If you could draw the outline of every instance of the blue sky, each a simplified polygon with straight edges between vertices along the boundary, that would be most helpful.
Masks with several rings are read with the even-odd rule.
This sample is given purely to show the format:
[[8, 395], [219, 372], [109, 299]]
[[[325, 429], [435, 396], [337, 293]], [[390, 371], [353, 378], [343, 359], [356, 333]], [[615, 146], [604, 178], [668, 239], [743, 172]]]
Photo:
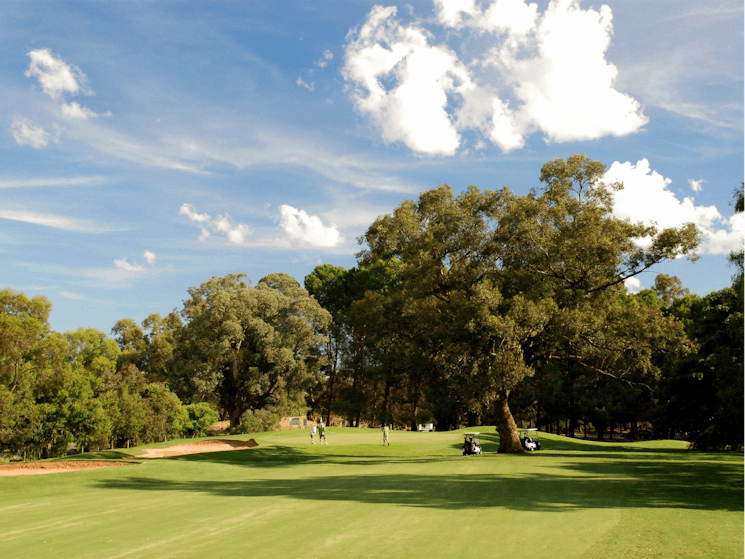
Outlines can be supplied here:
[[1, 156], [0, 185], [0, 285], [52, 300], [51, 326], [60, 332], [90, 325], [108, 333], [116, 320], [127, 317], [137, 320], [180, 307], [188, 288], [217, 275], [243, 271], [254, 283], [269, 272], [288, 272], [300, 281], [319, 263], [354, 266], [358, 239], [375, 217], [425, 190], [447, 182], [458, 192], [473, 183], [485, 190], [508, 186], [522, 195], [536, 185], [543, 162], [581, 152], [608, 165], [607, 180], [622, 180], [626, 187], [616, 202], [618, 216], [672, 226], [695, 220], [705, 233], [699, 262], [668, 262], [627, 285], [631, 291], [651, 286], [658, 271], [678, 275], [692, 292], [704, 294], [730, 284], [726, 254], [742, 242], [743, 220], [732, 216], [732, 191], [743, 179], [743, 7], [740, 1], [625, 0], [613, 1], [434, 0], [402, 4], [309, 0], [273, 2], [5, 2], [0, 17]]

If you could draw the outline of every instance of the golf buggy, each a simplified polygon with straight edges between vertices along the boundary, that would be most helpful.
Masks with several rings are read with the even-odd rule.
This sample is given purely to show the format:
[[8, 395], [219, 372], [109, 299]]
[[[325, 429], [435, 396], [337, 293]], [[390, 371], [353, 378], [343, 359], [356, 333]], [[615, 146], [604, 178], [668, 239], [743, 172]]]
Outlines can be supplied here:
[[478, 432], [465, 432], [464, 435], [464, 442], [462, 450], [462, 455], [473, 455], [471, 454], [482, 455], [482, 449], [480, 439], [479, 437], [480, 433]]
[[541, 450], [541, 445], [539, 440], [537, 436], [538, 430], [535, 428], [528, 428], [526, 429], [519, 429], [519, 437], [521, 444], [525, 450], [531, 452], [537, 450]]

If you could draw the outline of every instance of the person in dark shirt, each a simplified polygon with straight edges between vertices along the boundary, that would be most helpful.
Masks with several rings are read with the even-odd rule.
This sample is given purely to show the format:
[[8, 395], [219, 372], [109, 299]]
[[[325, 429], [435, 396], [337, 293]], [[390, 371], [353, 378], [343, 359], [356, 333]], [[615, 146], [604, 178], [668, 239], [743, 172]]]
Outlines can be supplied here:
[[328, 445], [328, 443], [326, 435], [326, 427], [322, 421], [319, 425], [318, 429], [319, 435], [319, 444], [324, 444], [324, 443]]

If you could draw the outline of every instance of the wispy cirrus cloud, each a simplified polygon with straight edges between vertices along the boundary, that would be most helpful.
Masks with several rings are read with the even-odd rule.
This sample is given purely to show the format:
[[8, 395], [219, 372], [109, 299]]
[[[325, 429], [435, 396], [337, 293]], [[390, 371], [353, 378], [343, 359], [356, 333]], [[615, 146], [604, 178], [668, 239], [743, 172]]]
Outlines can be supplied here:
[[94, 186], [106, 184], [112, 179], [102, 175], [90, 175], [88, 176], [64, 177], [49, 177], [16, 179], [4, 179], [0, 178], [0, 189], [23, 188], [60, 187], [81, 186]]
[[107, 302], [97, 299], [75, 293], [66, 291], [63, 291], [59, 293], [64, 298], [73, 300], [84, 301], [99, 304], [107, 304]]
[[63, 116], [72, 119], [80, 119], [85, 120], [89, 118], [110, 117], [112, 112], [108, 111], [106, 113], [100, 114], [97, 113], [88, 108], [82, 106], [76, 102], [70, 102], [72, 103], [61, 104], [61, 109]]
[[60, 229], [69, 231], [91, 233], [100, 233], [113, 230], [112, 229], [90, 221], [77, 219], [73, 219], [53, 214], [45, 214], [34, 212], [6, 210], [0, 210], [0, 218], [5, 219]]
[[64, 291], [66, 292], [64, 292], [59, 293], [64, 297], [69, 299], [78, 300], [87, 300], [85, 297], [74, 293]]
[[311, 92], [314, 91], [315, 87], [315, 83], [311, 82], [309, 83], [302, 79], [302, 77], [298, 77], [296, 81], [296, 84], [303, 87], [309, 91]]

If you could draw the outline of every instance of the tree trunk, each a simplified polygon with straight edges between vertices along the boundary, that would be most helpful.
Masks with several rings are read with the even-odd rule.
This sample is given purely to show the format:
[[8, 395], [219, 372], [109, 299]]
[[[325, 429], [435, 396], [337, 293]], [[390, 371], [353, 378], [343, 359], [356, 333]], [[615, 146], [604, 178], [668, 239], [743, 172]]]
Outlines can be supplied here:
[[411, 430], [415, 432], [418, 430], [418, 419], [417, 417], [419, 409], [419, 402], [421, 398], [421, 377], [416, 382], [415, 386], [415, 390], [413, 398], [411, 422]]
[[329, 379], [328, 390], [328, 399], [326, 421], [327, 426], [331, 424], [331, 413], [333, 402], [333, 393], [335, 381], [337, 371], [338, 355], [338, 343], [334, 353], [334, 362], [331, 368]]
[[502, 391], [498, 394], [495, 405], [497, 428], [500, 438], [498, 453], [522, 453], [524, 450], [520, 442], [518, 435], [517, 427], [508, 405], [508, 401], [509, 391]]
[[384, 425], [388, 423], [388, 408], [389, 404], [390, 390], [391, 386], [389, 377], [386, 378], [384, 393], [383, 407], [382, 412], [381, 425]]
[[600, 423], [596, 424], [596, 428], [597, 440], [602, 442], [603, 438], [605, 429], [605, 424], [603, 423]]
[[229, 412], [230, 428], [231, 430], [240, 426], [241, 422], [241, 417], [244, 411], [239, 408], [240, 407], [236, 407], [228, 411]]

